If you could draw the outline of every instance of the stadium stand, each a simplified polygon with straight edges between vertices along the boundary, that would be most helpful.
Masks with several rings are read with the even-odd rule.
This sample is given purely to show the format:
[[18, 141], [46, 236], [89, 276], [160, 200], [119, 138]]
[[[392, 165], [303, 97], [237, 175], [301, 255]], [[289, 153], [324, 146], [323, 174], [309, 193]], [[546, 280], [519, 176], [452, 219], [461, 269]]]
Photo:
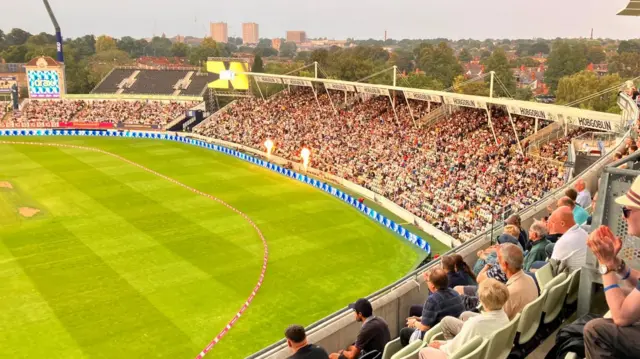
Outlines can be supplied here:
[[132, 94], [144, 93], [147, 94], [158, 94], [171, 95], [175, 91], [173, 87], [179, 80], [185, 77], [188, 71], [174, 70], [141, 70], [136, 79], [131, 86], [125, 89], [123, 93]]
[[188, 96], [200, 96], [204, 91], [208, 83], [214, 80], [214, 75], [209, 73], [201, 73], [201, 68], [164, 68], [150, 69], [126, 67], [128, 68], [117, 68], [113, 70], [96, 86], [91, 93], [96, 94], [134, 94]]
[[[352, 181], [395, 201], [398, 205], [431, 222], [444, 231], [462, 239], [470, 238], [487, 228], [493, 215], [510, 206], [517, 210], [533, 203], [547, 192], [562, 185], [562, 170], [545, 161], [526, 156], [519, 152], [516, 139], [508, 117], [499, 110], [494, 111], [493, 124], [499, 145], [495, 144], [485, 111], [470, 109], [460, 110], [446, 119], [424, 128], [413, 127], [410, 111], [403, 100], [396, 106], [397, 120], [387, 97], [375, 97], [358, 101], [348, 106], [344, 104], [336, 116], [326, 94], [319, 95], [317, 103], [311, 91], [302, 89], [282, 94], [265, 102], [255, 99], [241, 100], [223, 114], [197, 129], [200, 134], [260, 149], [268, 137], [275, 141], [275, 154], [293, 161], [299, 160], [299, 150], [306, 145], [312, 149], [312, 167]], [[518, 140], [523, 140], [534, 132], [534, 120], [529, 118], [516, 117]], [[427, 114], [427, 102], [410, 100], [414, 116], [420, 118]], [[332, 92], [333, 103], [341, 103], [341, 94]], [[549, 124], [541, 121], [541, 127]]]
[[113, 94], [117, 93], [120, 88], [120, 84], [126, 79], [132, 75], [135, 70], [133, 69], [120, 69], [116, 68], [111, 71], [93, 90], [92, 93], [101, 94]]
[[196, 105], [198, 102], [171, 102], [149, 101], [117, 100], [33, 100], [25, 103], [19, 113], [15, 113], [0, 121], [0, 127], [34, 127], [45, 122], [75, 122], [79, 123], [96, 122], [121, 123], [135, 125], [156, 125], [163, 126], [179, 116], [184, 114], [186, 110]]
[[[539, 298], [525, 306], [519, 317], [474, 348], [468, 348], [449, 357], [482, 358], [524, 358], [531, 354], [530, 358], [541, 358], [550, 352], [548, 343], [553, 345], [558, 328], [574, 321], [577, 302], [579, 316], [589, 311], [588, 305], [591, 301], [586, 294], [594, 290], [592, 278], [600, 277], [596, 270], [598, 262], [590, 251], [584, 267], [571, 272], [556, 272], [558, 267], [549, 264], [536, 273], [541, 291]], [[374, 313], [386, 319], [393, 334], [397, 335], [404, 325], [405, 311], [419, 300], [425, 301], [427, 284], [420, 280], [424, 273], [441, 265], [439, 258], [395, 283], [372, 294]], [[534, 218], [541, 218], [549, 214], [545, 207], [565, 195], [565, 189], [584, 179], [592, 194], [597, 186], [601, 171], [614, 155], [632, 153], [635, 158], [624, 163], [622, 159], [614, 164], [623, 168], [640, 168], [639, 154], [632, 140], [622, 141], [624, 137], [619, 134], [614, 144], [598, 160], [583, 171], [580, 178], [571, 179], [561, 188], [555, 190], [536, 204], [520, 211], [523, 219], [523, 228], [528, 228]], [[314, 342], [328, 349], [336, 349], [352, 338], [358, 325], [347, 319], [353, 316], [347, 308], [308, 326], [307, 331]], [[416, 349], [425, 346], [438, 339], [442, 327], [437, 325], [426, 333], [422, 342], [415, 342], [402, 349], [398, 339], [390, 341], [385, 348], [382, 358], [400, 359], [419, 358]], [[570, 326], [578, 328], [576, 334], [580, 343], [586, 339], [581, 337], [582, 328], [589, 329], [591, 345], [602, 352], [602, 347], [593, 344], [607, 338], [605, 331], [612, 333], [615, 328], [610, 321], [597, 320], [585, 327], [583, 322], [577, 321]], [[491, 242], [494, 233], [500, 233], [501, 229], [497, 228], [455, 248], [455, 252], [463, 256], [467, 262], [475, 260], [476, 252], [486, 248]], [[622, 213], [619, 207], [615, 213], [606, 215], [602, 210], [600, 198], [594, 218], [594, 223], [612, 223], [616, 235], [625, 235], [627, 227], [619, 224]], [[625, 342], [622, 347], [606, 346], [608, 356], [597, 356], [592, 352], [590, 357], [637, 357], [638, 353], [628, 351], [631, 343]], [[286, 350], [279, 342], [249, 357], [253, 359], [281, 357]], [[620, 256], [633, 259], [637, 268], [640, 242], [626, 239]], [[629, 113], [622, 115], [625, 120], [634, 119], [636, 129], [639, 111], [632, 100], [621, 95], [620, 102], [626, 102]], [[621, 192], [619, 187], [612, 186], [604, 182], [599, 193], [610, 197], [615, 187], [617, 197]], [[629, 172], [620, 172], [618, 182], [626, 188], [630, 187]], [[220, 125], [234, 115], [234, 111], [230, 109], [228, 114], [217, 120], [218, 124], [205, 124], [210, 129]], [[585, 353], [569, 353], [571, 358], [583, 358]], [[253, 121], [259, 119], [255, 111], [251, 116]], [[565, 353], [559, 353], [555, 358], [565, 358]], [[465, 137], [474, 136], [477, 129]], [[618, 349], [617, 355], [610, 356]]]
[[[341, 103], [341, 93], [322, 94], [317, 100], [312, 92], [302, 90], [282, 93], [265, 102], [254, 99], [239, 100], [199, 129], [202, 134], [258, 148], [267, 137], [276, 141], [276, 154], [291, 160], [299, 160], [298, 150], [306, 145], [314, 149], [313, 166], [355, 181], [392, 199], [451, 233], [473, 235], [487, 228], [487, 219], [481, 218], [485, 209], [491, 217], [497, 208], [510, 205], [526, 214], [526, 221], [544, 214], [546, 206], [562, 196], [564, 188], [553, 192], [542, 202], [538, 201], [549, 192], [565, 185], [573, 185], [576, 179], [565, 182], [560, 169], [519, 152], [517, 143], [532, 134], [532, 121], [527, 118], [517, 118], [515, 135], [507, 118], [500, 109], [492, 109], [493, 131], [484, 112], [462, 108], [443, 120], [424, 128], [413, 127], [408, 108], [401, 102], [396, 106], [397, 120], [387, 98], [362, 98], [350, 103]], [[537, 347], [565, 321], [570, 320], [578, 292], [583, 301], [582, 291], [593, 289], [591, 283], [584, 284], [585, 278], [593, 278], [596, 261], [588, 255], [586, 266], [573, 272], [555, 272], [550, 263], [535, 273], [542, 293], [540, 297], [527, 305], [511, 322], [480, 342], [480, 347], [474, 351], [465, 346], [454, 357], [470, 352], [466, 357], [489, 358], [504, 358], [513, 353], [522, 358]], [[113, 121], [162, 123], [189, 107], [185, 104], [138, 101], [64, 101], [31, 101], [23, 105], [21, 113], [12, 117], [10, 125], [31, 123], [38, 120], [63, 121]], [[417, 280], [423, 271], [441, 264], [436, 261], [371, 296], [374, 313], [387, 320], [393, 338], [400, 330], [399, 314], [407, 310], [409, 305], [426, 300], [425, 283]], [[310, 339], [326, 348], [335, 349], [335, 342], [349, 340], [354, 332], [352, 322], [345, 319], [346, 310], [338, 313], [330, 320], [309, 328]], [[589, 179], [591, 188], [595, 188], [600, 172], [616, 151], [633, 156], [636, 164], [627, 164], [631, 168], [637, 167], [638, 156], [632, 140], [617, 146], [582, 174]], [[469, 262], [479, 250], [486, 248], [492, 239], [487, 234], [454, 249]], [[600, 206], [594, 223], [602, 223], [629, 211], [624, 217], [637, 219], [638, 209], [618, 209], [607, 218]], [[399, 351], [393, 354], [386, 351], [399, 348], [391, 341], [385, 348], [383, 358], [416, 358], [416, 352]], [[602, 334], [597, 328], [617, 329], [611, 321], [598, 321], [588, 325], [591, 340]], [[418, 347], [424, 347], [437, 338], [441, 326], [436, 325], [424, 335]], [[576, 135], [577, 131], [559, 140], [564, 144], [549, 145], [551, 158], [558, 159], [557, 151]], [[428, 114], [424, 103], [410, 101], [417, 116]], [[272, 352], [282, 350], [276, 346], [256, 354], [251, 358], [266, 358]], [[638, 250], [626, 242], [624, 252], [635, 258]], [[605, 182], [600, 189], [600, 195], [611, 195], [611, 189]], [[614, 308], [614, 324], [621, 323], [619, 308]], [[334, 113], [331, 101], [339, 104], [339, 114]], [[324, 323], [335, 328], [319, 328]], [[426, 209], [420, 206], [432, 202]], [[639, 118], [635, 107], [634, 118]], [[631, 176], [627, 171], [620, 176]]]

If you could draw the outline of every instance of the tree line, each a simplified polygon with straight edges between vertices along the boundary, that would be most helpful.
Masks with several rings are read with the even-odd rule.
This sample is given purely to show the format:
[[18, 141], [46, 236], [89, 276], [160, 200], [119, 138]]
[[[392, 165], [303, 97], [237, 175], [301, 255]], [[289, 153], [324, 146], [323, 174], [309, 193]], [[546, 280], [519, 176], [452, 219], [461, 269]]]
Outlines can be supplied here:
[[[485, 74], [493, 70], [502, 83], [494, 85], [494, 95], [529, 100], [532, 96], [530, 89], [517, 89], [513, 69], [521, 66], [535, 67], [541, 64], [536, 60], [541, 56], [546, 58], [545, 82], [561, 104], [576, 100], [583, 94], [592, 93], [640, 73], [640, 40], [617, 41], [609, 39], [591, 40], [578, 39], [530, 40], [488, 39], [482, 41], [470, 39], [452, 41], [447, 39], [401, 40], [358, 40], [348, 39], [345, 47], [336, 46], [310, 51], [298, 51], [296, 44], [282, 39], [280, 49], [273, 49], [271, 39], [260, 39], [256, 46], [245, 46], [240, 38], [229, 38], [228, 43], [217, 43], [208, 37], [193, 46], [183, 42], [174, 42], [163, 36], [155, 36], [148, 41], [127, 36], [117, 39], [106, 36], [85, 35], [77, 38], [66, 39], [64, 45], [68, 92], [73, 93], [88, 93], [114, 66], [133, 65], [136, 59], [143, 56], [172, 56], [184, 58], [194, 66], [200, 65], [209, 57], [225, 57], [240, 53], [251, 53], [254, 57], [254, 72], [287, 73], [315, 61], [321, 66], [320, 76], [351, 81], [356, 81], [395, 65], [401, 73], [397, 81], [399, 86], [452, 91], [461, 93], [485, 96], [489, 94], [489, 76], [473, 82], [466, 81], [464, 64], [476, 58], [484, 68]], [[44, 55], [55, 57], [55, 36], [46, 33], [32, 34], [21, 29], [13, 29], [6, 33], [0, 30], [0, 58], [7, 62], [24, 63], [37, 56]], [[584, 71], [588, 65], [608, 62], [609, 74], [601, 77]], [[588, 102], [587, 107], [606, 111], [615, 108], [615, 100], [600, 103]], [[366, 81], [373, 83], [392, 83], [392, 72], [388, 71]], [[298, 75], [312, 75], [308, 70]]]

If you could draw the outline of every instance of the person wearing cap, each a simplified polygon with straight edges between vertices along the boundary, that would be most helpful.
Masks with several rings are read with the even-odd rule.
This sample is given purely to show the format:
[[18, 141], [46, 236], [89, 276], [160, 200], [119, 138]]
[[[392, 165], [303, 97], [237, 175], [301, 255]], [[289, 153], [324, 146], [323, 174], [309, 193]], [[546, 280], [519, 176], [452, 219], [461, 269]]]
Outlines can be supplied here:
[[329, 357], [326, 351], [322, 348], [316, 345], [310, 344], [308, 343], [304, 327], [297, 325], [291, 325], [286, 329], [285, 334], [288, 346], [293, 354], [287, 359], [328, 359]]
[[329, 359], [352, 359], [359, 358], [361, 355], [376, 351], [382, 353], [386, 345], [390, 340], [391, 337], [388, 325], [383, 319], [373, 315], [373, 309], [371, 304], [366, 298], [361, 298], [348, 306], [355, 311], [355, 315], [356, 321], [364, 323], [363, 324], [357, 336], [355, 343], [346, 350], [331, 354]]
[[[584, 327], [585, 352], [588, 359], [613, 358], [640, 358], [640, 302], [640, 271], [630, 268], [618, 255], [622, 247], [622, 239], [614, 235], [608, 227], [601, 226], [589, 235], [588, 246], [599, 262], [599, 271], [602, 275], [605, 296], [612, 318], [608, 319], [601, 318], [589, 321]], [[616, 199], [616, 203], [622, 206], [623, 216], [628, 226], [628, 236], [640, 236], [640, 178], [637, 177], [626, 194]]]

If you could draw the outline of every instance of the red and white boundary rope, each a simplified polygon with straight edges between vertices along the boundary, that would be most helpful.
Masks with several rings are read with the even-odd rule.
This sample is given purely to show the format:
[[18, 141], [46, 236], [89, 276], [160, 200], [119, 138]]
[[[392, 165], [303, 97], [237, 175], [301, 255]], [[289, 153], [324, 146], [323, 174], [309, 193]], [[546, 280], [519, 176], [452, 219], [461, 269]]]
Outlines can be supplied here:
[[96, 148], [84, 146], [54, 143], [27, 142], [9, 141], [0, 141], [0, 144], [23, 145], [32, 145], [52, 147], [58, 147], [79, 149], [96, 152], [111, 156], [171, 182], [195, 193], [215, 201], [221, 204], [241, 216], [255, 229], [263, 244], [264, 251], [263, 262], [259, 279], [249, 296], [240, 309], [222, 330], [218, 334], [195, 358], [201, 359], [223, 338], [238, 320], [242, 314], [246, 311], [261, 287], [265, 276], [268, 260], [268, 247], [267, 242], [263, 234], [256, 224], [247, 215], [218, 198], [188, 186], [178, 181], [125, 158], [110, 152]]

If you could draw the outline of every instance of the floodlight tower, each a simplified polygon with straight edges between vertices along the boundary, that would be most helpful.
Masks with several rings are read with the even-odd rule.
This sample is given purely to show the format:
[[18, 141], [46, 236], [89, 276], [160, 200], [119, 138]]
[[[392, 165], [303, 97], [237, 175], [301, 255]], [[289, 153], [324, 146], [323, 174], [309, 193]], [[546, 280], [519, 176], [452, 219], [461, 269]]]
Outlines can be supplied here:
[[59, 25], [52, 10], [48, 0], [43, 0], [44, 4], [46, 8], [50, 18], [54, 26], [56, 39], [57, 61], [62, 63], [64, 62], [63, 47], [63, 39], [61, 34], [61, 30]]

